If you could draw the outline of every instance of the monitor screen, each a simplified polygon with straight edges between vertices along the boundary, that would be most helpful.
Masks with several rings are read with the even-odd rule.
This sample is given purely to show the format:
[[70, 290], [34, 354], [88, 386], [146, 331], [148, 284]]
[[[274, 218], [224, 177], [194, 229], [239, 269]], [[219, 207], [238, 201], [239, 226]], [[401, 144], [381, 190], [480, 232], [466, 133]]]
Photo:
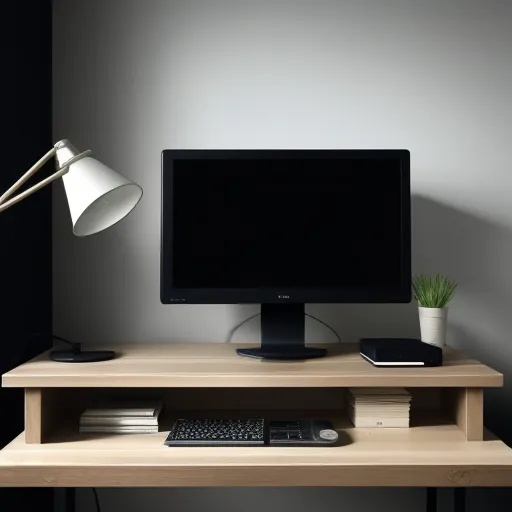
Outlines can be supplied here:
[[[224, 151], [208, 155], [203, 152], [164, 152], [163, 181], [164, 206], [162, 221], [162, 289], [167, 291], [165, 296], [193, 302], [194, 290], [208, 302], [263, 302], [280, 297], [316, 303], [324, 293], [326, 301], [368, 302], [397, 299], [410, 285], [410, 268], [409, 203], [403, 197], [409, 195], [408, 170], [402, 155], [382, 151], [362, 157], [361, 152], [262, 152]], [[220, 298], [224, 292], [226, 300], [207, 300]]]

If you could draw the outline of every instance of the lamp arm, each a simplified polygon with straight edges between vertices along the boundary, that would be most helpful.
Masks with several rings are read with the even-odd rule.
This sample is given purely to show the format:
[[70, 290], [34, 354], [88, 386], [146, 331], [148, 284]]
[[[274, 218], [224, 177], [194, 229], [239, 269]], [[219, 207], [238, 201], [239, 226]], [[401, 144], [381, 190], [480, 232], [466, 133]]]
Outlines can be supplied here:
[[0, 213], [41, 189], [52, 182], [60, 178], [69, 171], [69, 166], [66, 166], [60, 169], [52, 175], [7, 201], [7, 199], [17, 190], [32, 176], [56, 153], [56, 148], [52, 148], [38, 161], [13, 185], [0, 197]]
[[42, 157], [15, 183], [2, 195], [0, 197], [0, 204], [4, 203], [13, 193], [17, 190], [31, 177], [53, 156], [56, 154], [57, 149], [54, 147], [50, 150]]

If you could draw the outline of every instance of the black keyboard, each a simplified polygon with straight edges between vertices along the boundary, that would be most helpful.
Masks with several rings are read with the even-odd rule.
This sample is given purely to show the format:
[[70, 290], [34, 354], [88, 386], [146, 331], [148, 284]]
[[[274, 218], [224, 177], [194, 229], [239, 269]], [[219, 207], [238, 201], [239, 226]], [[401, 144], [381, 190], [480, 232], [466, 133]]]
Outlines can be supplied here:
[[263, 445], [278, 446], [333, 446], [337, 444], [338, 436], [330, 421], [318, 419], [271, 421], [266, 425], [264, 419], [235, 420], [231, 419], [178, 419], [174, 425], [165, 442], [166, 446], [259, 446]]
[[166, 446], [252, 446], [264, 444], [264, 419], [234, 420], [198, 419], [178, 419], [165, 442]]

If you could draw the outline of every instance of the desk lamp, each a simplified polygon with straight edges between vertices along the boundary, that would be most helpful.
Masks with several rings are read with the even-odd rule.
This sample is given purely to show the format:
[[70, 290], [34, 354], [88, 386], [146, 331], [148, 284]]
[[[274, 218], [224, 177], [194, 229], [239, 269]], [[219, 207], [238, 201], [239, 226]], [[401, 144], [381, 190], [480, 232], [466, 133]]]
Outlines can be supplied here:
[[[23, 176], [0, 197], [0, 213], [56, 180], [62, 177], [69, 206], [74, 234], [81, 237], [97, 233], [117, 223], [132, 211], [139, 201], [143, 193], [141, 187], [120, 175], [91, 156], [91, 150], [80, 152], [67, 140], [61, 140], [26, 172]], [[110, 360], [116, 355], [114, 351], [82, 351], [80, 343], [71, 343], [72, 350], [54, 350], [50, 352], [50, 359], [60, 362], [89, 362]], [[42, 181], [13, 197], [10, 197], [53, 156], [55, 156], [57, 171]]]

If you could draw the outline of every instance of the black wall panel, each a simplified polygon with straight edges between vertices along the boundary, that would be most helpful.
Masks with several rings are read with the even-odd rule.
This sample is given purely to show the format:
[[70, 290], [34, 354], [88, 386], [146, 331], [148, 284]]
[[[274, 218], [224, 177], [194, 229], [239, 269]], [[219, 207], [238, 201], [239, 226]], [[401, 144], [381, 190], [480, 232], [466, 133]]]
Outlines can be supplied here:
[[[51, 79], [52, 51], [51, 47], [52, 17], [50, 0], [17, 0], [2, 4], [1, 24], [5, 42], [2, 46], [2, 88], [1, 107], [3, 130], [0, 138], [1, 156], [0, 188], [1, 194], [37, 160], [52, 147], [51, 98]], [[51, 225], [51, 188], [47, 188], [0, 214], [0, 372], [3, 373], [47, 348], [48, 342], [42, 338], [30, 339], [36, 332], [51, 332], [52, 312]], [[0, 448], [8, 443], [23, 430], [23, 393], [19, 390], [0, 388]], [[39, 512], [53, 510], [53, 491], [49, 489], [0, 489], [0, 511], [21, 510], [31, 507]], [[53, 167], [51, 161], [33, 180], [47, 176]]]

